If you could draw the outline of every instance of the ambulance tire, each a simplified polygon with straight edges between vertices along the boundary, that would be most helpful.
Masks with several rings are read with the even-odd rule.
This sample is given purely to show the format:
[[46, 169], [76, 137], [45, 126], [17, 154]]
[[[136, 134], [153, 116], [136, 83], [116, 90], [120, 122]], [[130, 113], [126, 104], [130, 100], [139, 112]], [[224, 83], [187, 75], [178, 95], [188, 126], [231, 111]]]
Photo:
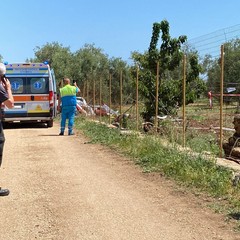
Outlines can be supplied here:
[[8, 127], [8, 123], [4, 122], [2, 122], [2, 126], [4, 129]]
[[48, 128], [53, 127], [53, 120], [51, 120], [47, 122], [47, 127], [50, 127]]

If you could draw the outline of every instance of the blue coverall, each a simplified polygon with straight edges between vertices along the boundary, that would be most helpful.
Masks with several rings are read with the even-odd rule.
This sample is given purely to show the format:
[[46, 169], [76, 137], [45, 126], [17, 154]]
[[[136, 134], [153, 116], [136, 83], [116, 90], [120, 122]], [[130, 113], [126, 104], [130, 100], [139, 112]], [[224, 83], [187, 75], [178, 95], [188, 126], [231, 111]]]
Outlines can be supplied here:
[[73, 132], [74, 119], [75, 115], [77, 101], [76, 100], [76, 95], [78, 91], [78, 88], [69, 84], [67, 84], [67, 85], [60, 89], [60, 93], [62, 105], [61, 110], [61, 124], [60, 133], [64, 134], [66, 123], [67, 118], [68, 120], [68, 133], [70, 136]]

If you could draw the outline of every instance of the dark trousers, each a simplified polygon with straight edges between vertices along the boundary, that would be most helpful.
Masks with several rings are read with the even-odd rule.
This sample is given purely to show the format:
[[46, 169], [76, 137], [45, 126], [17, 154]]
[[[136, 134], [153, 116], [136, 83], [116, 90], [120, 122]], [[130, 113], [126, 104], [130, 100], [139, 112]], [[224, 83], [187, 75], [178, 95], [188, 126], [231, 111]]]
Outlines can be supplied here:
[[0, 120], [0, 167], [2, 163], [3, 151], [5, 140], [4, 132], [3, 131], [2, 123]]

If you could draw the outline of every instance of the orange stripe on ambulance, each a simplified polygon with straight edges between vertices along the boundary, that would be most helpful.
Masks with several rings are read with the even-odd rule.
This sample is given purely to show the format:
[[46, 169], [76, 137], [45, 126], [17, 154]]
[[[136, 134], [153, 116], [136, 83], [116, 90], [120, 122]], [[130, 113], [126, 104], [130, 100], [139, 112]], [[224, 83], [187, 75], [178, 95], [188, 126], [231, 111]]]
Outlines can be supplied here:
[[15, 63], [11, 64], [6, 64], [6, 77], [10, 80], [14, 99], [15, 103], [13, 109], [8, 109], [4, 107], [2, 110], [2, 122], [41, 122], [46, 123], [48, 127], [53, 127], [53, 120], [56, 116], [57, 112], [57, 105], [56, 82], [54, 72], [50, 67], [48, 63]]

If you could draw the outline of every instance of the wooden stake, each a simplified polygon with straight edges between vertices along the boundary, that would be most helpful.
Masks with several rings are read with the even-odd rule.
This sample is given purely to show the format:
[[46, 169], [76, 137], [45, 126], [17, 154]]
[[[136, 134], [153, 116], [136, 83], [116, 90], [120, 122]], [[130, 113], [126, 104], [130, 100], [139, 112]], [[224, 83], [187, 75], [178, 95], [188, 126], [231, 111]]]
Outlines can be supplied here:
[[182, 98], [183, 96], [183, 105], [182, 109], [183, 123], [183, 144], [182, 144], [184, 148], [186, 145], [186, 118], [185, 114], [186, 98], [186, 55], [184, 55], [183, 58], [183, 88], [182, 90], [183, 94]]
[[221, 45], [221, 71], [220, 88], [220, 157], [222, 157], [222, 152], [223, 136], [223, 90], [224, 74], [224, 45]]
[[[122, 119], [122, 115], [121, 117], [122, 111], [122, 83], [123, 85], [122, 80], [123, 82], [122, 77], [122, 69], [120, 72], [120, 119]], [[122, 120], [120, 120], [120, 129], [122, 126]]]
[[137, 65], [136, 74], [136, 129], [138, 132], [138, 123], [139, 119], [138, 110], [138, 82], [139, 72], [139, 68]]
[[112, 79], [112, 75], [110, 72], [109, 77], [109, 124], [111, 124], [111, 116], [110, 112], [111, 108], [111, 85]]
[[155, 129], [157, 133], [158, 123], [158, 99], [159, 83], [159, 62], [157, 62], [156, 82], [156, 93], [155, 100], [156, 98], [155, 113]]

